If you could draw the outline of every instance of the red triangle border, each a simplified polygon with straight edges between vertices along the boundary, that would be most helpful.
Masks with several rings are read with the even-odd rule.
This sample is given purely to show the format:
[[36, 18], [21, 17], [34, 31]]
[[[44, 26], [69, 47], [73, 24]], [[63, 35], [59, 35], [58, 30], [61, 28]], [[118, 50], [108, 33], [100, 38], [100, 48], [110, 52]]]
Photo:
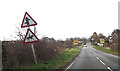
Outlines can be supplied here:
[[[37, 24], [36, 22], [26, 11], [24, 17], [22, 21], [21, 28], [32, 26], [38, 25]], [[23, 25], [26, 14], [32, 19], [30, 20], [33, 20], [35, 24], [24, 26]]]
[[[27, 31], [25, 38], [23, 42], [26, 43], [28, 43], [39, 42], [39, 40], [33, 32], [28, 28]], [[29, 31], [34, 35], [37, 40], [35, 41], [25, 42], [25, 41], [27, 37], [27, 35]]]

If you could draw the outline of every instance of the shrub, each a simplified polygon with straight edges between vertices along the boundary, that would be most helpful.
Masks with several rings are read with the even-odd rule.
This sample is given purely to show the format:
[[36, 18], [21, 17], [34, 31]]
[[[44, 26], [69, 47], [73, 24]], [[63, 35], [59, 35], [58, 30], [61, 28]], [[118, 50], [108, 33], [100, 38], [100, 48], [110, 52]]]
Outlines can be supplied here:
[[[18, 68], [23, 65], [29, 65], [34, 64], [33, 52], [32, 51], [31, 44], [27, 43], [29, 44], [24, 44], [23, 41], [4, 41], [3, 43], [2, 50], [3, 48], [2, 59], [3, 65], [3, 69], [16, 68]], [[45, 62], [45, 64], [47, 64], [47, 60], [50, 59], [55, 58], [58, 54], [59, 53], [65, 50], [67, 46], [68, 47], [72, 47], [73, 46], [60, 42], [47, 42], [43, 40], [41, 40], [38, 42], [33, 43], [35, 50], [36, 57], [38, 62], [42, 62], [41, 61]]]
[[111, 50], [116, 51], [118, 51], [118, 43], [112, 43], [111, 47], [110, 45]]
[[2, 55], [3, 69], [6, 68], [4, 69], [12, 68], [14, 65], [14, 67], [18, 67], [19, 65], [26, 64], [27, 65], [31, 63], [32, 61], [33, 63], [33, 57], [31, 53], [32, 53], [31, 48], [30, 50], [30, 45], [29, 44], [25, 44], [24, 46], [23, 42], [19, 41], [17, 41], [13, 43], [9, 41], [10, 42], [3, 42], [3, 48], [2, 46], [3, 51]]

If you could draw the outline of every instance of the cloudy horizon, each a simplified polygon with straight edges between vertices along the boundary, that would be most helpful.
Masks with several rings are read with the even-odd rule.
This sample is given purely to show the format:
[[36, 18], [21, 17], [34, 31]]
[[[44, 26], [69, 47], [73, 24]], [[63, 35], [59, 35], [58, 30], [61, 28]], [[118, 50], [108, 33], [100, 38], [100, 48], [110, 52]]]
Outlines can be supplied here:
[[[16, 33], [15, 33], [17, 30], [15, 26], [22, 27], [19, 25], [23, 23], [22, 22], [25, 12], [28, 12], [31, 16], [37, 23], [36, 27], [38, 36], [39, 39], [43, 37], [44, 36], [52, 38], [52, 37], [58, 40], [58, 39], [65, 40], [66, 38], [81, 37], [81, 38], [84, 37], [89, 38], [95, 31], [97, 34], [101, 33], [106, 36], [110, 35], [113, 31], [114, 29], [118, 29], [118, 4], [119, 0], [24, 0], [26, 1], [22, 0], [17, 1], [15, 0], [3, 0], [5, 1], [0, 1], [0, 7], [1, 11], [0, 16], [1, 21], [0, 32], [0, 40], [3, 40], [14, 39], [15, 36], [16, 38]], [[25, 28], [26, 30], [28, 29], [26, 28]], [[11, 36], [12, 34], [12, 38]]]

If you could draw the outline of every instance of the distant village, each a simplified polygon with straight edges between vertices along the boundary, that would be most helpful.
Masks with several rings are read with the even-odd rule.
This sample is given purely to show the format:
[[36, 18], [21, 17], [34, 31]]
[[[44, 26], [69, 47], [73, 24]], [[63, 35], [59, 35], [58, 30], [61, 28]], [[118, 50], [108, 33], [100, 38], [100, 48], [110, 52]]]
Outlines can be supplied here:
[[102, 46], [111, 48], [113, 50], [118, 51], [120, 42], [120, 36], [119, 38], [120, 34], [120, 30], [118, 29], [116, 29], [111, 33], [112, 34], [107, 37], [102, 34], [103, 33], [97, 34], [95, 31], [93, 34], [90, 38], [90, 41], [93, 45], [98, 46]]
[[[118, 42], [119, 44], [118, 39], [120, 39], [119, 34], [120, 36], [120, 30], [116, 29], [110, 34], [112, 35], [107, 36], [107, 37], [102, 34], [103, 33], [98, 34], [95, 32], [91, 35], [89, 39], [85, 38], [81, 38], [77, 37], [73, 38], [67, 38], [66, 41], [58, 40], [53, 39], [55, 38], [44, 37], [40, 40], [43, 40], [47, 42], [58, 42], [58, 41], [63, 43], [68, 41], [69, 42], [74, 45], [85, 45], [86, 43], [90, 41], [93, 45], [98, 46], [104, 46], [108, 47], [112, 46], [116, 47], [114, 46], [118, 46]], [[74, 43], [75, 43], [76, 44], [74, 44]]]

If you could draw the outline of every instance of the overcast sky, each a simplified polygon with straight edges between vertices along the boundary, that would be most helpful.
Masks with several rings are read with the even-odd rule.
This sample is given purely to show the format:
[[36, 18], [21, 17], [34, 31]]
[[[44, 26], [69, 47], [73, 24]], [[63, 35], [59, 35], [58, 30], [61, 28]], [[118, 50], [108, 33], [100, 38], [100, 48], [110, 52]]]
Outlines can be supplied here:
[[[76, 37], [85, 37], [89, 38], [93, 33], [93, 32], [102, 33], [106, 36], [107, 36], [112, 33], [113, 30], [118, 28], [118, 1], [120, 0], [1, 0], [0, 3], [0, 40], [9, 39], [13, 39], [16, 35], [15, 33], [17, 30], [15, 26], [22, 27], [18, 24], [22, 24], [22, 22], [25, 12], [28, 12], [37, 23], [36, 27], [39, 35], [38, 34], [38, 38], [40, 38], [44, 36], [52, 38], [50, 37], [52, 37], [56, 39], [61, 39], [63, 40], [67, 38]], [[25, 28], [26, 30], [28, 29], [26, 28]], [[11, 36], [12, 34], [12, 38]]]

